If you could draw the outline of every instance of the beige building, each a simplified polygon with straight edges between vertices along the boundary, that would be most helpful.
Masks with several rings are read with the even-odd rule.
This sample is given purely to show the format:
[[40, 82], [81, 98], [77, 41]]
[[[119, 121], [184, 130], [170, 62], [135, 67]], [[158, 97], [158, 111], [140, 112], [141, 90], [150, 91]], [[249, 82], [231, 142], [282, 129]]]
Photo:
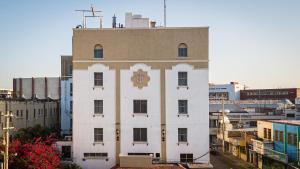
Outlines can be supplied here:
[[[58, 129], [59, 125], [59, 102], [57, 101], [40, 101], [34, 100], [36, 101], [30, 100], [11, 100], [8, 99], [4, 100], [0, 100], [0, 113], [4, 115], [6, 111], [10, 110], [13, 114], [12, 122], [12, 126], [15, 128], [12, 133], [17, 130], [23, 128], [32, 127], [39, 124], [39, 125], [50, 128], [54, 128]], [[2, 128], [4, 125], [4, 119], [5, 118], [1, 117], [1, 125], [0, 134], [2, 135], [3, 131]]]

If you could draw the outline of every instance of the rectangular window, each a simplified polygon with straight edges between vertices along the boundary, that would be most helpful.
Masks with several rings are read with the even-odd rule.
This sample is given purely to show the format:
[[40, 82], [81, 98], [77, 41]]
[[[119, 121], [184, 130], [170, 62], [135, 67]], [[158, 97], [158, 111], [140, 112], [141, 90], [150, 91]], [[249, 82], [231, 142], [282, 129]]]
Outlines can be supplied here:
[[178, 86], [187, 86], [187, 72], [178, 72]]
[[103, 142], [103, 128], [94, 128], [94, 142]]
[[292, 134], [290, 133], [288, 133], [288, 137], [287, 140], [288, 144], [292, 144]]
[[264, 133], [263, 136], [264, 134], [263, 138], [267, 138], [267, 128], [264, 128]]
[[188, 114], [188, 101], [186, 100], [178, 100], [178, 113], [181, 114]]
[[84, 158], [91, 159], [100, 159], [107, 158], [108, 157], [108, 153], [84, 153]]
[[94, 100], [94, 114], [103, 114], [103, 100]]
[[268, 138], [267, 139], [271, 140], [271, 133], [272, 133], [270, 128], [269, 130], [268, 128]]
[[277, 130], [275, 130], [275, 134], [274, 139], [275, 141], [279, 141], [279, 131]]
[[70, 84], [70, 96], [74, 95], [73, 94], [73, 86], [71, 82]]
[[94, 86], [103, 86], [103, 73], [101, 72], [94, 72]]
[[133, 103], [133, 112], [136, 113], [147, 113], [147, 100], [134, 100]]
[[133, 141], [136, 142], [147, 142], [147, 128], [134, 128], [133, 131]]
[[187, 128], [178, 128], [178, 142], [187, 142]]
[[284, 131], [280, 131], [280, 134], [279, 141], [282, 142], [284, 141], [283, 132]]
[[187, 57], [187, 48], [178, 48], [178, 53], [179, 57]]
[[19, 110], [16, 111], [16, 115], [18, 118], [19, 114]]
[[103, 58], [103, 49], [95, 49], [94, 52], [94, 57], [97, 58]]
[[297, 146], [298, 139], [297, 138], [297, 134], [293, 134], [293, 145], [296, 146]]
[[20, 116], [23, 117], [23, 110], [20, 110]]
[[185, 163], [189, 163], [187, 162], [192, 163], [193, 163], [193, 154], [180, 154], [180, 162]]

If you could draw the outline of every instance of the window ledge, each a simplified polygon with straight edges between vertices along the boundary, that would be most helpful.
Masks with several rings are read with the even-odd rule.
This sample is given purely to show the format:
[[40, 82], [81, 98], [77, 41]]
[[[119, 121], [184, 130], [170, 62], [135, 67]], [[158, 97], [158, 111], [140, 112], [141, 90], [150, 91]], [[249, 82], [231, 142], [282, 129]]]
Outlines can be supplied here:
[[94, 114], [93, 112], [93, 117], [104, 117], [104, 114]]
[[104, 57], [100, 58], [96, 58], [94, 57], [95, 60], [104, 60]]
[[186, 56], [177, 56], [177, 59], [181, 59], [184, 60], [188, 59], [188, 55]]
[[177, 86], [177, 89], [184, 88], [188, 90], [190, 88], [187, 86]]
[[93, 86], [93, 90], [97, 89], [101, 89], [104, 90], [104, 86]]
[[179, 117], [181, 116], [185, 116], [189, 117], [189, 114], [180, 113], [176, 115]]
[[139, 116], [144, 116], [149, 117], [148, 113], [132, 113], [132, 117]]
[[145, 141], [135, 141], [131, 144], [134, 146], [136, 144], [146, 144], [148, 147], [149, 143], [147, 141], [143, 142]]
[[102, 144], [104, 147], [104, 142], [94, 142], [93, 145], [94, 146], [98, 144]]
[[188, 147], [189, 143], [187, 142], [178, 142], [177, 145], [179, 146], [181, 144], [186, 144]]

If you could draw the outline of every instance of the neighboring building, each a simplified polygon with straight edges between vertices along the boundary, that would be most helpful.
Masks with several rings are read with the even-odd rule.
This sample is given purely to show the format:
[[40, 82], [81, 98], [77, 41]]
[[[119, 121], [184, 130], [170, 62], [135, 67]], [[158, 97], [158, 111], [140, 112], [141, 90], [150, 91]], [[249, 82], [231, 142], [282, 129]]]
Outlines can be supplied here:
[[13, 91], [9, 89], [0, 89], [0, 99], [12, 98], [10, 97], [12, 97], [12, 93]]
[[137, 165], [141, 163], [136, 155], [147, 155], [152, 154], [154, 159], [163, 162], [182, 162], [209, 163], [209, 142], [208, 93], [208, 28], [165, 28], [131, 29], [126, 28], [120, 29], [73, 29], [73, 149], [74, 161], [86, 169], [110, 168], [119, 163], [121, 157], [123, 162], [127, 160], [133, 164], [138, 161]]
[[300, 98], [296, 98], [295, 101], [295, 105], [298, 112], [300, 112]]
[[244, 88], [245, 87], [237, 82], [230, 82], [230, 84], [214, 84], [210, 83], [209, 86], [209, 99], [212, 100], [223, 100], [221, 99], [228, 100], [240, 100], [240, 90], [243, 90]]
[[72, 133], [72, 111], [73, 105], [72, 107], [73, 101], [72, 97], [73, 93], [72, 72], [73, 67], [72, 60], [72, 56], [61, 56], [61, 97], [61, 116], [60, 120], [61, 126], [61, 135], [65, 136], [66, 135], [71, 135]]
[[125, 14], [125, 27], [128, 28], [148, 28], [150, 27], [149, 18], [142, 18], [142, 15], [136, 14], [133, 15], [131, 12], [129, 12]]
[[294, 166], [298, 167], [299, 157], [299, 150], [300, 128], [300, 120], [272, 120], [270, 121], [258, 121], [258, 139], [253, 139], [253, 148], [254, 158], [253, 163], [257, 165], [260, 168], [270, 168], [268, 167], [286, 168], [291, 166], [296, 167]]
[[300, 88], [283, 88], [279, 89], [257, 89], [241, 90], [240, 93], [240, 99], [243, 100], [282, 100], [287, 99], [294, 103], [296, 98], [300, 97]]
[[59, 100], [60, 98], [60, 78], [58, 77], [42, 77], [38, 78], [14, 78], [13, 81], [13, 98], [18, 99], [44, 99]]
[[[300, 115], [295, 109], [291, 109], [294, 105], [284, 100], [248, 100], [232, 101], [226, 100], [228, 101], [224, 101], [224, 109], [228, 118], [230, 122], [234, 128], [241, 127], [240, 125], [242, 124], [242, 127], [257, 127], [257, 120], [271, 120], [294, 119], [300, 119]], [[210, 128], [210, 144], [217, 144], [217, 133], [220, 121], [222, 117], [222, 101], [210, 100], [209, 110]]]
[[[12, 125], [14, 128], [14, 130], [12, 130], [12, 134], [19, 129], [23, 128], [32, 127], [36, 125], [41, 125], [41, 126], [50, 128], [55, 129], [59, 129], [59, 101], [49, 100], [50, 101], [42, 100], [25, 100], [5, 99], [1, 99], [0, 102], [0, 113], [5, 114], [8, 110], [12, 112], [14, 116], [13, 115], [12, 121]], [[1, 120], [1, 124], [3, 127], [4, 123], [4, 119], [2, 116]], [[0, 134], [4, 133], [3, 132], [2, 127], [0, 130]]]

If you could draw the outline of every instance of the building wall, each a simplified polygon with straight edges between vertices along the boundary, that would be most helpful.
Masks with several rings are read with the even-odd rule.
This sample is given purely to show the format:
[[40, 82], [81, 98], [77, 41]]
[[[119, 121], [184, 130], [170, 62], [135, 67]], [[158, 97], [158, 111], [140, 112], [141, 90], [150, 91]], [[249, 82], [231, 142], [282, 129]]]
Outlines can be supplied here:
[[[177, 161], [180, 157], [180, 153], [193, 153], [194, 158], [200, 157], [209, 151], [209, 130], [208, 97], [208, 70], [206, 69], [195, 70], [192, 66], [185, 64], [178, 64], [180, 65], [173, 66], [171, 70], [166, 70], [166, 128], [167, 134], [166, 132], [167, 140], [166, 138], [167, 150], [167, 161]], [[184, 88], [178, 87], [177, 77], [178, 71], [184, 71], [188, 72], [188, 88]], [[188, 116], [180, 115], [178, 118], [178, 99], [184, 99], [188, 100]], [[188, 144], [178, 144], [178, 128], [188, 128]], [[208, 154], [197, 161], [198, 162], [204, 162], [204, 163], [209, 161], [209, 154]]]
[[[11, 110], [14, 116], [12, 120], [12, 124], [16, 130], [18, 130], [22, 128], [32, 127], [36, 125], [40, 125], [46, 127], [56, 129], [58, 129], [59, 123], [59, 110], [58, 112], [59, 103], [56, 101], [31, 101], [33, 100], [25, 101], [13, 101], [15, 100], [10, 101], [0, 100], [0, 112], [5, 113], [6, 109], [5, 106], [7, 102], [10, 112]], [[5, 121], [4, 122], [4, 118], [1, 118], [1, 120], [2, 126]], [[0, 132], [0, 133], [4, 133], [3, 132], [1, 127]], [[15, 131], [13, 129], [12, 133]]]
[[[240, 89], [241, 91], [243, 89], [243, 85], [239, 84], [235, 82], [231, 82], [230, 84], [210, 84], [209, 87], [209, 91], [210, 95], [213, 94], [223, 93], [227, 93], [228, 97], [228, 100], [240, 100]], [[218, 100], [223, 99], [220, 97], [215, 97], [217, 98], [210, 97], [210, 100]]]
[[72, 112], [71, 103], [73, 100], [71, 94], [71, 90], [72, 78], [69, 78], [65, 80], [61, 80], [61, 118], [61, 134], [64, 135], [70, 135], [72, 130], [71, 122], [72, 120]]
[[41, 99], [46, 99], [51, 98], [49, 99], [59, 100], [60, 98], [60, 79], [57, 77], [43, 77], [39, 78], [17, 78], [13, 80], [14, 82], [14, 92], [15, 98], [32, 99], [32, 98]]
[[271, 129], [271, 138], [273, 141], [273, 124], [272, 122], [264, 121], [257, 121], [257, 130], [258, 134], [257, 132], [259, 138], [264, 138], [264, 128]]
[[[84, 168], [95, 169], [103, 168], [104, 169], [113, 167], [116, 162], [115, 154], [116, 154], [115, 132], [116, 130], [115, 126], [116, 122], [115, 109], [116, 105], [115, 98], [115, 76], [115, 70], [110, 70], [107, 66], [100, 64], [96, 64], [85, 70], [73, 70], [73, 83], [74, 81], [73, 90], [73, 108], [74, 106], [73, 115], [73, 141], [74, 161]], [[83, 161], [84, 158], [83, 153], [93, 153], [98, 152], [108, 153], [108, 162], [104, 159], [96, 160], [91, 160], [87, 159]], [[94, 100], [103, 100], [104, 109], [103, 116], [94, 116]], [[94, 144], [94, 128], [103, 128], [103, 144]], [[94, 87], [94, 72], [103, 72], [103, 88], [99, 87]]]
[[[123, 154], [132, 153], [161, 153], [160, 134], [160, 122], [161, 124], [160, 111], [161, 104], [160, 97], [160, 70], [156, 69], [153, 70], [148, 66], [144, 64], [135, 64], [128, 70], [121, 70], [121, 122], [121, 134], [121, 143], [121, 151]], [[139, 70], [145, 71], [150, 78], [148, 85], [140, 89], [134, 86], [131, 79], [134, 72]], [[134, 143], [133, 139], [133, 128], [147, 128], [147, 144]], [[133, 114], [133, 99], [147, 100], [147, 115], [143, 115]]]
[[299, 136], [298, 135], [298, 128], [299, 128], [298, 126], [290, 125], [286, 125], [286, 152], [288, 155], [289, 162], [296, 161], [298, 161], [298, 146], [299, 142], [298, 140], [296, 145], [294, 145], [288, 144], [287, 137], [288, 139], [288, 133], [296, 134], [297, 136], [297, 140]]
[[284, 136], [282, 137], [284, 138], [283, 141], [284, 142], [277, 141], [273, 138], [274, 142], [274, 150], [284, 153], [286, 153], [286, 149], [285, 144], [286, 146], [286, 140], [285, 125], [283, 124], [277, 123], [273, 123], [273, 137], [274, 137], [275, 136], [275, 132], [276, 130], [279, 131], [283, 131]]

